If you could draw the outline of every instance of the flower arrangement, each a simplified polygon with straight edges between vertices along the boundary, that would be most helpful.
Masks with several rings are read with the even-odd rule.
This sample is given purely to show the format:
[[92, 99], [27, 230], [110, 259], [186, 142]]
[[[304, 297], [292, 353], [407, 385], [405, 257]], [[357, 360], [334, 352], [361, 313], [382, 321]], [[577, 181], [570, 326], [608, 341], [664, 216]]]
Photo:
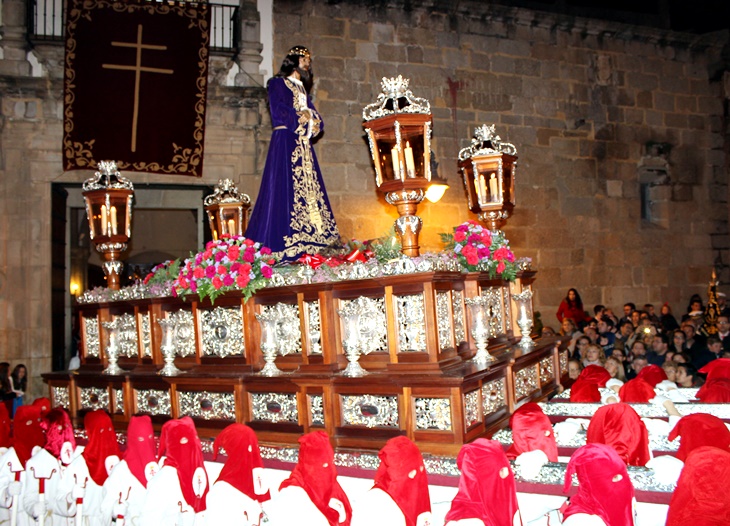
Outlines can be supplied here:
[[515, 279], [518, 268], [514, 254], [509, 247], [509, 243], [501, 231], [492, 232], [472, 219], [454, 228], [453, 234], [441, 234], [442, 239], [446, 244], [448, 249], [453, 250], [454, 255], [463, 267], [470, 271], [486, 271], [492, 279], [496, 277], [511, 281]]
[[270, 249], [258, 243], [240, 236], [223, 235], [219, 240], [212, 241], [207, 244], [204, 251], [194, 254], [185, 260], [173, 285], [173, 295], [197, 293], [201, 301], [208, 296], [212, 302], [225, 291], [240, 290], [247, 301], [256, 291], [265, 286], [266, 280], [270, 279], [273, 273], [273, 266], [277, 261], [272, 255]]
[[175, 259], [173, 260], [168, 260], [153, 267], [148, 275], [144, 279], [142, 284], [146, 285], [164, 284], [175, 280], [179, 274], [181, 259]]

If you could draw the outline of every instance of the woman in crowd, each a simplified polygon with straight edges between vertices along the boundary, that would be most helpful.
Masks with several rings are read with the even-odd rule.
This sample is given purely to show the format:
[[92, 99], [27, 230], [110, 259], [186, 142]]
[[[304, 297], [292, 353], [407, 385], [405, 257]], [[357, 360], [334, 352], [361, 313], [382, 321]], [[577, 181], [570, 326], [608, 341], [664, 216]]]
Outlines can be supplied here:
[[10, 376], [11, 384], [13, 391], [16, 395], [16, 397], [13, 401], [13, 415], [15, 410], [24, 403], [24, 395], [27, 389], [27, 370], [24, 364], [18, 364], [13, 370]]
[[673, 315], [670, 307], [668, 303], [664, 303], [661, 308], [660, 312], [659, 323], [662, 329], [662, 331], [666, 333], [679, 329], [679, 325], [676, 319]]
[[13, 390], [12, 383], [10, 377], [10, 364], [7, 362], [0, 362], [0, 399], [6, 406], [10, 414], [13, 415], [13, 401], [17, 394]]
[[571, 340], [568, 345], [568, 349], [571, 356], [574, 353], [576, 345], [577, 339], [583, 334], [578, 329], [574, 320], [566, 317], [561, 323], [560, 336], [567, 336], [571, 338]]
[[663, 369], [669, 381], [676, 383], [676, 379], [678, 367], [677, 361], [671, 360], [672, 361], [666, 360], [662, 366]]
[[686, 352], [686, 337], [683, 331], [679, 329], [675, 329], [671, 334], [671, 338], [669, 342], [669, 350], [678, 353]]
[[575, 288], [570, 288], [566, 296], [562, 301], [556, 314], [558, 321], [562, 323], [564, 318], [571, 318], [581, 327], [590, 320], [590, 316], [587, 315], [584, 309], [583, 303], [579, 294]]
[[606, 358], [605, 367], [612, 377], [622, 381], [626, 381], [625, 370], [623, 364], [620, 360], [613, 356]]
[[585, 358], [585, 354], [588, 346], [591, 344], [591, 340], [586, 336], [584, 335], [577, 338], [574, 349], [570, 355], [573, 359], [577, 359], [582, 362]]
[[594, 344], [590, 344], [586, 350], [585, 357], [583, 360], [583, 366], [586, 367], [590, 365], [595, 365], [602, 366], [605, 364], [606, 360], [605, 354], [601, 346]]

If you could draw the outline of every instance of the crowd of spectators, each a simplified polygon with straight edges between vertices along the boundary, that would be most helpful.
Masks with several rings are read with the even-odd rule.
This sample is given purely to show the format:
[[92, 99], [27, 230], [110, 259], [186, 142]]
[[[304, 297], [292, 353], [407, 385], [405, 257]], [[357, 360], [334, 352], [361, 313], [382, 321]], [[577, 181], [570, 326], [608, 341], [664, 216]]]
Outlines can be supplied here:
[[[681, 387], [700, 387], [703, 383], [703, 375], [697, 372], [712, 361], [719, 358], [730, 358], [730, 308], [723, 293], [718, 293], [717, 299], [719, 315], [716, 322], [716, 332], [708, 330], [705, 319], [705, 307], [700, 295], [693, 295], [688, 304], [686, 312], [677, 320], [668, 304], [664, 302], [658, 314], [653, 304], [646, 304], [639, 308], [633, 303], [624, 304], [620, 316], [604, 305], [595, 305], [591, 316], [586, 310], [576, 289], [571, 288], [557, 311], [557, 318], [560, 323], [559, 335], [571, 337], [568, 346], [570, 352], [569, 377], [576, 380], [584, 366], [595, 365], [605, 367], [612, 377], [623, 381], [635, 378], [649, 363], [663, 368], [669, 380]], [[555, 332], [551, 327], [544, 327], [544, 333]]]

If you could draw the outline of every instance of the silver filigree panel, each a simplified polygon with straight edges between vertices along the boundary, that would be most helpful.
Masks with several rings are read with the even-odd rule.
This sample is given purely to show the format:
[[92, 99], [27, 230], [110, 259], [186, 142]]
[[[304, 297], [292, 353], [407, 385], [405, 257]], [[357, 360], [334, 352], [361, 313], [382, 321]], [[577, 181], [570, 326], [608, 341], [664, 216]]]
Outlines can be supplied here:
[[178, 391], [179, 415], [208, 420], [212, 419], [229, 420], [235, 420], [235, 400], [234, 393], [230, 392], [218, 392], [212, 393], [205, 391], [200, 392]]
[[466, 335], [464, 319], [464, 311], [463, 292], [454, 290], [452, 298], [453, 300], [453, 314], [454, 332], [457, 345], [463, 342], [466, 342]]
[[395, 307], [397, 323], [399, 351], [424, 352], [427, 350], [426, 341], [426, 331], [423, 294], [414, 294], [412, 295], [400, 295], [394, 296]]
[[364, 354], [379, 351], [388, 352], [387, 327], [387, 319], [386, 314], [385, 301], [383, 297], [370, 298], [363, 296], [353, 299], [340, 301], [340, 309], [347, 310], [349, 305], [354, 302], [358, 305], [360, 315], [358, 324], [360, 336], [359, 340]]
[[113, 391], [114, 396], [115, 414], [124, 414], [124, 393], [123, 389], [114, 388]]
[[482, 399], [483, 413], [485, 417], [506, 405], [505, 383], [504, 378], [498, 378], [487, 383], [482, 386]]
[[146, 312], [139, 315], [141, 325], [142, 333], [142, 342], [143, 356], [150, 358], [152, 357], [151, 339], [150, 320], [150, 313]]
[[552, 356], [548, 356], [539, 362], [540, 380], [540, 385], [543, 386], [549, 384], [555, 377], [553, 370], [553, 360]]
[[308, 324], [308, 336], [310, 344], [309, 350], [309, 354], [322, 354], [321, 337], [321, 325], [319, 303], [317, 300], [305, 302]]
[[436, 304], [437, 324], [439, 347], [440, 351], [455, 347], [453, 339], [453, 331], [451, 311], [451, 297], [448, 291], [436, 292]]
[[136, 320], [134, 314], [130, 313], [125, 313], [115, 317], [117, 329], [117, 343], [119, 356], [123, 356], [129, 358], [138, 357], [138, 341]]
[[79, 389], [80, 397], [80, 409], [87, 410], [93, 410], [102, 409], [106, 411], [110, 411], [109, 404], [109, 394], [107, 388], [87, 387], [83, 387]]
[[514, 384], [516, 400], [518, 400], [527, 396], [531, 393], [538, 389], [538, 381], [537, 372], [538, 370], [536, 365], [531, 365], [533, 366], [526, 367], [514, 373]]
[[476, 389], [464, 395], [464, 409], [465, 429], [469, 429], [474, 424], [481, 422], [481, 415], [479, 407], [479, 390]]
[[490, 337], [495, 337], [504, 334], [504, 305], [503, 300], [502, 287], [487, 287], [482, 289], [481, 294], [488, 302], [490, 315], [489, 320], [489, 331]]
[[560, 368], [561, 377], [567, 374], [568, 372], [569, 353], [567, 350], [566, 352], [562, 352], [559, 354], [559, 358]]
[[399, 424], [398, 405], [398, 400], [397, 396], [377, 396], [365, 394], [366, 395], [342, 395], [341, 397], [343, 420], [346, 425], [363, 426], [370, 428], [377, 427], [386, 427], [397, 428]]
[[168, 391], [149, 389], [151, 390], [135, 390], [136, 403], [138, 412], [143, 413], [147, 413], [153, 415], [166, 415], [171, 416], [171, 405], [170, 392]]
[[246, 353], [243, 332], [243, 319], [240, 307], [227, 308], [217, 307], [211, 310], [199, 310], [201, 322], [202, 342], [202, 355], [207, 356], [213, 356], [221, 358], [232, 356], [242, 356]]
[[179, 310], [169, 314], [168, 318], [173, 321], [175, 325], [173, 341], [176, 349], [175, 354], [181, 357], [191, 356], [195, 354], [195, 336], [193, 316], [192, 311], [183, 310]]
[[66, 410], [70, 410], [70, 403], [69, 392], [68, 387], [52, 386], [51, 390], [53, 406], [56, 407], [60, 406], [66, 409]]
[[316, 426], [324, 426], [325, 423], [324, 418], [323, 395], [308, 395], [309, 400], [310, 412], [310, 419], [311, 425]]
[[85, 336], [84, 340], [85, 346], [85, 356], [88, 357], [98, 358], [100, 354], [99, 326], [97, 317], [84, 317]]
[[251, 403], [253, 420], [260, 420], [274, 423], [285, 422], [298, 423], [297, 398], [295, 393], [251, 393]]
[[504, 322], [504, 326], [505, 332], [510, 332], [512, 325], [512, 318], [510, 300], [510, 294], [509, 287], [502, 287], [504, 303], [503, 304]]
[[418, 430], [452, 430], [451, 402], [449, 398], [414, 398], [415, 414], [415, 425]]
[[302, 352], [301, 333], [299, 313], [299, 308], [297, 304], [289, 304], [280, 302], [274, 305], [266, 305], [262, 307], [263, 312], [268, 314], [273, 311], [277, 314], [276, 333], [277, 349], [281, 355], [285, 355]]

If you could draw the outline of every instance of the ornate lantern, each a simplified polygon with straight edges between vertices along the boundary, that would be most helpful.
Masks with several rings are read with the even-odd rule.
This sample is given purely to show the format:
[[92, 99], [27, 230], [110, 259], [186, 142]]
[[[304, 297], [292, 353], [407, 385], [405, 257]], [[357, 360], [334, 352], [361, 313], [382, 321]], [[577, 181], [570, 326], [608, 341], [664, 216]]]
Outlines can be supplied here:
[[250, 208], [250, 197], [246, 194], [241, 194], [231, 179], [221, 179], [214, 188], [214, 193], [203, 199], [213, 239], [216, 240], [225, 233], [233, 236], [242, 236], [247, 227], [248, 212]]
[[126, 250], [131, 234], [132, 206], [134, 191], [132, 183], [118, 172], [115, 161], [101, 161], [94, 176], [83, 183], [83, 194], [86, 204], [86, 208], [90, 231], [90, 237], [99, 253], [104, 257], [103, 269], [107, 278], [108, 288], [115, 290], [120, 289], [119, 278], [123, 265], [119, 258], [120, 254]]
[[395, 221], [395, 228], [401, 238], [402, 254], [413, 257], [419, 255], [418, 237], [423, 222], [415, 213], [419, 204], [423, 199], [431, 180], [431, 126], [432, 120], [429, 101], [414, 96], [408, 88], [408, 79], [398, 78], [382, 78], [382, 92], [376, 101], [363, 109], [364, 124], [375, 169], [377, 187], [385, 196], [386, 201], [396, 207], [400, 217]]
[[495, 126], [483, 125], [476, 129], [471, 145], [459, 151], [459, 165], [465, 185], [469, 209], [478, 215], [481, 220], [485, 222], [492, 231], [496, 231], [504, 224], [514, 208], [515, 202], [514, 181], [517, 157], [516, 147], [509, 143], [503, 143], [495, 131]]

